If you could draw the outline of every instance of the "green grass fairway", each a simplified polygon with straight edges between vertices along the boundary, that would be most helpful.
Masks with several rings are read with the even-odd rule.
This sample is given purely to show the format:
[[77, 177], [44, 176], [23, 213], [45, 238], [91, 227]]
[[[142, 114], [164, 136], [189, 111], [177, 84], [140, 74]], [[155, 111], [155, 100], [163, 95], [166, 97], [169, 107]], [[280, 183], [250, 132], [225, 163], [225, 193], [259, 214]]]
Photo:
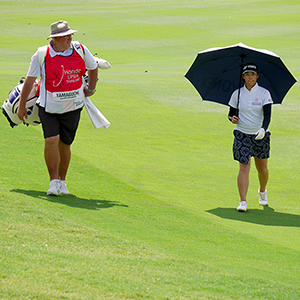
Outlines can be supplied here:
[[12, 129], [1, 112], [0, 124], [0, 300], [35, 300], [154, 299], [164, 300], [219, 299], [252, 300], [256, 299], [295, 300], [300, 298], [300, 196], [299, 173], [300, 123], [299, 83], [292, 88], [281, 105], [274, 105], [270, 130], [272, 134], [271, 155], [269, 162], [270, 178], [268, 186], [269, 206], [264, 208], [258, 205], [258, 181], [254, 163], [251, 170], [247, 214], [235, 212], [239, 201], [236, 180], [239, 164], [232, 159], [233, 126], [227, 119], [228, 107], [202, 100], [196, 91], [184, 76], [199, 51], [212, 47], [223, 47], [241, 42], [252, 47], [271, 50], [280, 56], [296, 79], [300, 79], [300, 42], [299, 15], [300, 5], [298, 0], [254, 0], [250, 2], [234, 0], [147, 0], [101, 0], [73, 1], [1, 0], [0, 5], [0, 82], [1, 106], [10, 91], [27, 72], [31, 57], [38, 47], [45, 45], [51, 22], [67, 20], [71, 28], [78, 30], [74, 38], [111, 63], [111, 70], [100, 70], [97, 92], [91, 99], [112, 124], [109, 129], [95, 129], [84, 110], [72, 152], [72, 159], [67, 179], [70, 195], [54, 197], [46, 196], [49, 180], [43, 156], [42, 126], [33, 127], [20, 125]]

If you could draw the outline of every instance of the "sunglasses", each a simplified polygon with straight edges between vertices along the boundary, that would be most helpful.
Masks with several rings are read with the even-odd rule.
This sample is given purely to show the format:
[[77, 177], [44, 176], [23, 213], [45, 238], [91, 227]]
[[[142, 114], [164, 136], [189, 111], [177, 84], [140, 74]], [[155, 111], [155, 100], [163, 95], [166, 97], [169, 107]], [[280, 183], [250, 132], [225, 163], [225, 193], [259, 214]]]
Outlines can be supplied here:
[[73, 33], [65, 36], [62, 37], [67, 38], [71, 38], [74, 34]]

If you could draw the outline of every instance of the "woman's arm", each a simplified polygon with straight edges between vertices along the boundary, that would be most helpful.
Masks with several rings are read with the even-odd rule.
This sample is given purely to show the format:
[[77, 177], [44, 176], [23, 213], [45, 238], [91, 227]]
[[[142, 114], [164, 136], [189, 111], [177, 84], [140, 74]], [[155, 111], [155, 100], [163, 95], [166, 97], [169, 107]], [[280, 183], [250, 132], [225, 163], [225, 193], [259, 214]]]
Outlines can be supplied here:
[[228, 119], [233, 123], [236, 124], [238, 123], [239, 117], [237, 117], [238, 113], [238, 110], [235, 108], [231, 106], [230, 107], [228, 115]]
[[271, 119], [271, 110], [272, 104], [268, 104], [263, 106], [263, 113], [264, 117], [262, 125], [262, 129], [263, 127], [266, 131], [270, 123]]

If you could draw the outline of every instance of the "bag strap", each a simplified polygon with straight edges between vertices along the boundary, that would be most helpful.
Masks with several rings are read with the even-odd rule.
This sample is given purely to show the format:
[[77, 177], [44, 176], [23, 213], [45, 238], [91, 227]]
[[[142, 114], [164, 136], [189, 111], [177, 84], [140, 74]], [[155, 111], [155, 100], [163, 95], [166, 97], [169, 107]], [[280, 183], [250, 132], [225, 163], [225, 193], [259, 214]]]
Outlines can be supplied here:
[[74, 41], [74, 43], [72, 40], [72, 44], [76, 52], [80, 55], [83, 60], [85, 60], [85, 58], [83, 48], [79, 42], [78, 41]]
[[41, 47], [38, 48], [38, 58], [39, 64], [42, 68], [43, 62], [44, 64], [45, 57], [47, 50], [48, 45]]

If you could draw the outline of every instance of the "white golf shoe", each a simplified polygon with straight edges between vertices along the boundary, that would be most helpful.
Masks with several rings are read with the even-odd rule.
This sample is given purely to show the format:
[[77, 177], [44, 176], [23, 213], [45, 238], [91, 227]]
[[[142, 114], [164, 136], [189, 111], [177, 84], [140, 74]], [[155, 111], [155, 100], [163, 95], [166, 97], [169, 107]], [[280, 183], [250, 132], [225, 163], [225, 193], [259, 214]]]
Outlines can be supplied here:
[[47, 190], [47, 195], [52, 195], [57, 196], [59, 193], [59, 188], [60, 186], [59, 181], [58, 179], [54, 179], [50, 181], [50, 186], [48, 192]]
[[237, 209], [237, 211], [241, 212], [245, 212], [247, 211], [247, 207], [248, 205], [247, 201], [241, 201], [238, 206]]
[[66, 185], [66, 181], [64, 180], [60, 180], [60, 194], [65, 194], [65, 195], [69, 194], [69, 192]]
[[260, 188], [258, 191], [259, 197], [259, 204], [263, 206], [269, 205], [268, 204], [267, 190], [263, 191], [265, 192], [260, 192]]

